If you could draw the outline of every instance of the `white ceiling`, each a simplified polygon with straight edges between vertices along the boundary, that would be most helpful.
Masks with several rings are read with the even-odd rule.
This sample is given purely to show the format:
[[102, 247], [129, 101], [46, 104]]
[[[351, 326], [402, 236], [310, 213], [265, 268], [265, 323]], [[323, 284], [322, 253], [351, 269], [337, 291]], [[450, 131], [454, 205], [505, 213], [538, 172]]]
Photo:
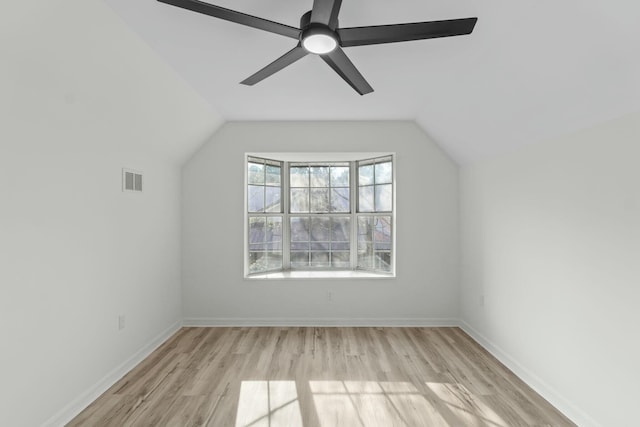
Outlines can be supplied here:
[[[187, 11], [152, 0], [104, 0], [226, 120], [414, 120], [460, 163], [469, 163], [526, 144], [592, 125], [640, 109], [640, 3], [636, 0], [568, 0], [564, 1], [444, 0], [343, 0], [339, 21], [342, 27], [400, 23], [478, 16], [478, 22], [473, 33], [467, 36], [373, 46], [345, 48], [346, 53], [376, 91], [360, 97], [318, 57], [311, 55], [251, 88], [238, 83], [295, 46], [295, 40]], [[207, 0], [215, 4], [297, 27], [301, 15], [312, 7], [313, 0]]]

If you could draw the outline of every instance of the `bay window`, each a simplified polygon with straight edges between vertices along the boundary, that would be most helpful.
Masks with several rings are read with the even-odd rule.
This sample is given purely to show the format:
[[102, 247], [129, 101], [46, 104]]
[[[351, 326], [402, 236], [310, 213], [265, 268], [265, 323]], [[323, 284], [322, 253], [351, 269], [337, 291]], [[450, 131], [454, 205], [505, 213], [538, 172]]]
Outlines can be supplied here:
[[285, 271], [367, 271], [387, 275], [394, 274], [394, 180], [393, 155], [345, 161], [287, 161], [251, 155], [247, 157], [245, 272], [246, 276]]

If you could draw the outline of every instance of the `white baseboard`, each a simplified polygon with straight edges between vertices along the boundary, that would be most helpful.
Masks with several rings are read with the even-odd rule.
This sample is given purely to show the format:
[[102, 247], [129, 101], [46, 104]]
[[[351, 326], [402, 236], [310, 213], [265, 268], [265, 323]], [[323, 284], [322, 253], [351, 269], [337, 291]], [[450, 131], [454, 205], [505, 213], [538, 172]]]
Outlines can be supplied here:
[[177, 321], [150, 341], [128, 359], [114, 369], [101, 379], [94, 385], [88, 389], [46, 421], [42, 427], [53, 427], [64, 426], [126, 374], [142, 361], [181, 328], [183, 322]]
[[232, 326], [271, 326], [275, 327], [282, 326], [296, 326], [335, 327], [339, 326], [346, 327], [365, 327], [369, 326], [382, 327], [440, 327], [459, 326], [459, 320], [452, 318], [185, 318], [183, 322], [183, 326], [211, 327]]
[[580, 427], [603, 427], [578, 407], [572, 404], [552, 387], [528, 369], [490, 340], [474, 329], [467, 323], [463, 320], [459, 320], [459, 326], [479, 344], [495, 357], [503, 364], [535, 391], [554, 406], [567, 417]]

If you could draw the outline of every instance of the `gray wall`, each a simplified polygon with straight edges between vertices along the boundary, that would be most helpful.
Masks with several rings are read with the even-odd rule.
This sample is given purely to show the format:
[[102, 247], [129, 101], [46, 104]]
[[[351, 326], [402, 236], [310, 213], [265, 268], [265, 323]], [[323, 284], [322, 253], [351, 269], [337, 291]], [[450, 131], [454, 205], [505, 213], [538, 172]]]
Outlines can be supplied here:
[[[412, 122], [232, 122], [224, 125], [213, 138], [183, 167], [183, 312], [187, 323], [198, 324], [376, 324], [452, 324], [458, 317], [458, 173], [456, 165]], [[395, 152], [397, 189], [397, 277], [393, 279], [366, 279], [248, 280], [243, 278], [244, 192], [244, 156], [246, 152]], [[327, 290], [333, 291], [333, 302], [327, 302]]]
[[498, 159], [463, 169], [461, 174], [463, 263], [461, 297], [463, 318], [477, 333], [481, 341], [568, 415], [583, 426], [625, 426], [637, 423], [635, 407], [640, 399], [639, 382], [640, 341], [638, 337], [640, 321], [640, 196], [640, 113], [528, 148]]
[[[14, 427], [64, 423], [66, 417], [90, 402], [110, 378], [130, 366], [133, 357], [181, 320], [180, 264], [180, 166], [186, 147], [192, 147], [213, 129], [210, 109], [141, 43], [100, 0], [70, 0], [63, 3], [42, 1], [5, 3], [0, 18], [0, 251], [0, 323], [3, 329], [0, 356], [0, 425]], [[126, 166], [145, 172], [145, 193], [129, 194], [121, 192], [121, 169]], [[118, 331], [118, 314], [126, 315], [126, 329]]]

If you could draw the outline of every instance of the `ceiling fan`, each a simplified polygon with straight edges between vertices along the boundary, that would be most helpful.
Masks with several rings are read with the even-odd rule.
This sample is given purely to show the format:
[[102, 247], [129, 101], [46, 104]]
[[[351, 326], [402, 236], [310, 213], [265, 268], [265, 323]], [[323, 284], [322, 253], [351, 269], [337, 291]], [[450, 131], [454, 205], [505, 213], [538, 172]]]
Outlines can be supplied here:
[[388, 25], [342, 28], [338, 27], [338, 17], [342, 0], [314, 0], [312, 10], [301, 16], [300, 29], [196, 0], [157, 0], [163, 3], [288, 37], [298, 41], [297, 46], [240, 83], [247, 85], [254, 85], [295, 62], [310, 53], [318, 55], [355, 90], [361, 95], [373, 92], [373, 89], [345, 54], [342, 48], [347, 47], [408, 41], [471, 34], [478, 18], [469, 18]]

